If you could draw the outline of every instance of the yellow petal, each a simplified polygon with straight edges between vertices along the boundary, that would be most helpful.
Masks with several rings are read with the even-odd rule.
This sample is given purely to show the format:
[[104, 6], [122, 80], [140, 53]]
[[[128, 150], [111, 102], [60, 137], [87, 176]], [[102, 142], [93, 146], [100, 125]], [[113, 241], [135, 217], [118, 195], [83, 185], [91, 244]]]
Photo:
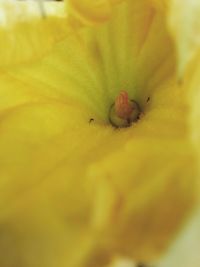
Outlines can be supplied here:
[[157, 9], [159, 9], [163, 11], [167, 11], [166, 10], [168, 7], [170, 3], [170, 1], [164, 0], [151, 0], [151, 1]]
[[200, 22], [199, 18], [200, 14], [200, 2], [197, 0], [170, 0], [169, 3], [169, 26], [175, 42], [177, 48], [178, 68], [178, 74], [180, 77], [183, 76], [186, 65], [195, 56], [199, 49], [200, 43]]
[[47, 53], [52, 49], [53, 45], [64, 37], [69, 30], [67, 26], [64, 9], [65, 11], [64, 5], [60, 3], [51, 1], [45, 2], [44, 11], [44, 15], [41, 11], [37, 1], [11, 1], [3, 0], [0, 4], [0, 66], [2, 66], [21, 63], [26, 61], [35, 60]]
[[[200, 58], [200, 54], [198, 52], [198, 55], [191, 62], [186, 70], [185, 76], [182, 85], [188, 92], [188, 98], [190, 105], [191, 112], [190, 112], [191, 134], [192, 141], [198, 158], [200, 161], [200, 128], [199, 124], [200, 112], [199, 106], [200, 96], [200, 66], [199, 62]], [[198, 166], [199, 170], [199, 174], [200, 172], [200, 165]], [[200, 185], [199, 183], [199, 187], [200, 189]]]
[[110, 263], [112, 264], [108, 264], [110, 265], [106, 267], [136, 267], [137, 265], [137, 263], [134, 263], [131, 259], [121, 258], [116, 258]]
[[[195, 154], [191, 144], [187, 142], [184, 136], [187, 132], [185, 122], [180, 120], [181, 115], [188, 108], [181, 106], [181, 95], [180, 88], [166, 87], [169, 93], [160, 91], [155, 93], [158, 108], [159, 102], [163, 101], [159, 109], [152, 107], [150, 113], [143, 118], [133, 130], [132, 137], [119, 151], [115, 151], [101, 161], [91, 167], [89, 176], [92, 186], [91, 191], [95, 193], [93, 216], [93, 227], [98, 229], [101, 234], [102, 242], [102, 250], [107, 250], [112, 249], [119, 252], [123, 251], [124, 255], [128, 255], [135, 260], [142, 261], [147, 261], [154, 260], [166, 249], [177, 230], [179, 225], [186, 215], [189, 210], [193, 207], [198, 190], [195, 193], [195, 188], [198, 184]], [[172, 99], [180, 99], [180, 104], [179, 108], [177, 101], [175, 106]], [[107, 239], [111, 232], [114, 239]], [[177, 113], [179, 118], [177, 121], [173, 115]], [[175, 95], [168, 98], [172, 90]], [[184, 168], [189, 162], [190, 168]], [[180, 96], [176, 95], [179, 91]], [[166, 103], [171, 103], [171, 106]]]
[[[9, 246], [9, 252], [13, 262], [17, 265], [23, 262], [23, 266], [57, 266], [76, 266], [86, 253], [91, 245], [93, 235], [87, 231], [88, 203], [87, 196], [84, 191], [84, 185], [83, 181], [87, 161], [89, 163], [92, 157], [90, 150], [98, 150], [97, 144], [105, 134], [98, 134], [98, 128], [91, 128], [88, 122], [89, 118], [87, 113], [77, 107], [71, 107], [55, 101], [50, 102], [43, 100], [43, 102], [21, 105], [2, 114], [1, 129], [1, 182], [1, 222], [3, 226], [3, 235], [0, 240], [1, 252], [0, 262], [2, 266], [6, 266], [8, 259], [6, 250]], [[90, 136], [90, 146], [88, 146], [88, 136]], [[95, 135], [92, 141], [91, 130]], [[73, 248], [78, 247], [78, 252]], [[80, 154], [75, 152], [80, 150]], [[40, 248], [37, 247], [40, 242]]]
[[70, 0], [67, 6], [69, 14], [71, 15], [71, 20], [72, 22], [77, 24], [78, 22], [81, 23], [87, 24], [89, 23], [102, 22], [106, 21], [110, 16], [112, 12], [112, 6], [119, 3], [123, 1], [124, 0], [99, 0], [95, 1], [89, 0]]

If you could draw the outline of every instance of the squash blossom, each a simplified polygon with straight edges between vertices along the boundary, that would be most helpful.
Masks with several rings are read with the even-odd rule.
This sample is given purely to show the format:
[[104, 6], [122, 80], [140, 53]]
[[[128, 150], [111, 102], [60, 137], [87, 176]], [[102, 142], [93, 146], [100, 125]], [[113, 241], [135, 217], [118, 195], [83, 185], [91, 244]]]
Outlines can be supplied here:
[[198, 210], [199, 205], [200, 129], [199, 125], [200, 73], [199, 55], [200, 35], [200, 4], [198, 0], [99, 0], [37, 1], [1, 0], [0, 6], [0, 182], [0, 267], [117, 267], [140, 266], [171, 267], [199, 267], [198, 251], [199, 241], [195, 239], [200, 220]]

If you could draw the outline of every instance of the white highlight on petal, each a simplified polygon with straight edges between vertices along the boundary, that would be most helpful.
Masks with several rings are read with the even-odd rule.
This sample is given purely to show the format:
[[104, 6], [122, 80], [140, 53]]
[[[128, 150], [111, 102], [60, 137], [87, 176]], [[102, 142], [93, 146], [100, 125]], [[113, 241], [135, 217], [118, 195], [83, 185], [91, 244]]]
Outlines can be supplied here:
[[200, 45], [200, 18], [199, 20], [200, 14], [200, 0], [169, 0], [170, 5], [170, 9], [169, 24], [171, 30], [174, 38], [176, 42], [178, 57], [179, 62], [178, 63], [178, 74], [181, 78], [183, 76], [185, 69], [187, 65], [194, 57], [197, 53], [199, 49]]
[[[0, 0], [0, 27], [8, 27], [19, 22], [24, 22], [29, 21], [33, 19], [41, 19], [45, 16], [43, 16], [43, 12], [45, 12], [46, 16], [62, 17], [66, 17], [66, 13], [64, 1], [44, 1], [39, 4], [39, 0], [28, 0], [24, 1], [12, 0]], [[41, 9], [42, 6], [42, 11]]]
[[199, 267], [200, 265], [200, 212], [200, 208], [193, 216], [192, 218], [184, 228], [178, 238], [169, 250], [167, 254], [162, 260], [158, 266], [159, 267]]

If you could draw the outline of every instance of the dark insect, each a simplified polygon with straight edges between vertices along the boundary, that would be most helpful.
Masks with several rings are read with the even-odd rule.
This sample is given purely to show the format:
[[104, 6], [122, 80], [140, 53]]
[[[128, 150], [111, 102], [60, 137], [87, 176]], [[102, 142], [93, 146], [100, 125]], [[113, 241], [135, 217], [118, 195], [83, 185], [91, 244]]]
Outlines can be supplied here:
[[90, 118], [89, 123], [95, 122], [94, 121], [94, 119], [92, 118]]
[[146, 102], [149, 102], [150, 101], [150, 97], [148, 97]]
[[139, 263], [138, 262], [137, 267], [147, 267], [147, 265], [143, 263]]

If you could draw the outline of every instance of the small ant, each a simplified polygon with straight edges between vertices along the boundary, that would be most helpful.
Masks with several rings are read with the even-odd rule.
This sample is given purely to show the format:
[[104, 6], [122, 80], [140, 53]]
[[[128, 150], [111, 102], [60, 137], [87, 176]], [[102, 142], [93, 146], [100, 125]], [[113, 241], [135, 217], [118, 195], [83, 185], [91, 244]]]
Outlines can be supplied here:
[[94, 118], [90, 118], [89, 123], [90, 123], [94, 122]]
[[148, 103], [150, 101], [150, 97], [148, 97], [146, 102]]
[[147, 267], [147, 265], [143, 263], [139, 263], [138, 262], [137, 267]]

